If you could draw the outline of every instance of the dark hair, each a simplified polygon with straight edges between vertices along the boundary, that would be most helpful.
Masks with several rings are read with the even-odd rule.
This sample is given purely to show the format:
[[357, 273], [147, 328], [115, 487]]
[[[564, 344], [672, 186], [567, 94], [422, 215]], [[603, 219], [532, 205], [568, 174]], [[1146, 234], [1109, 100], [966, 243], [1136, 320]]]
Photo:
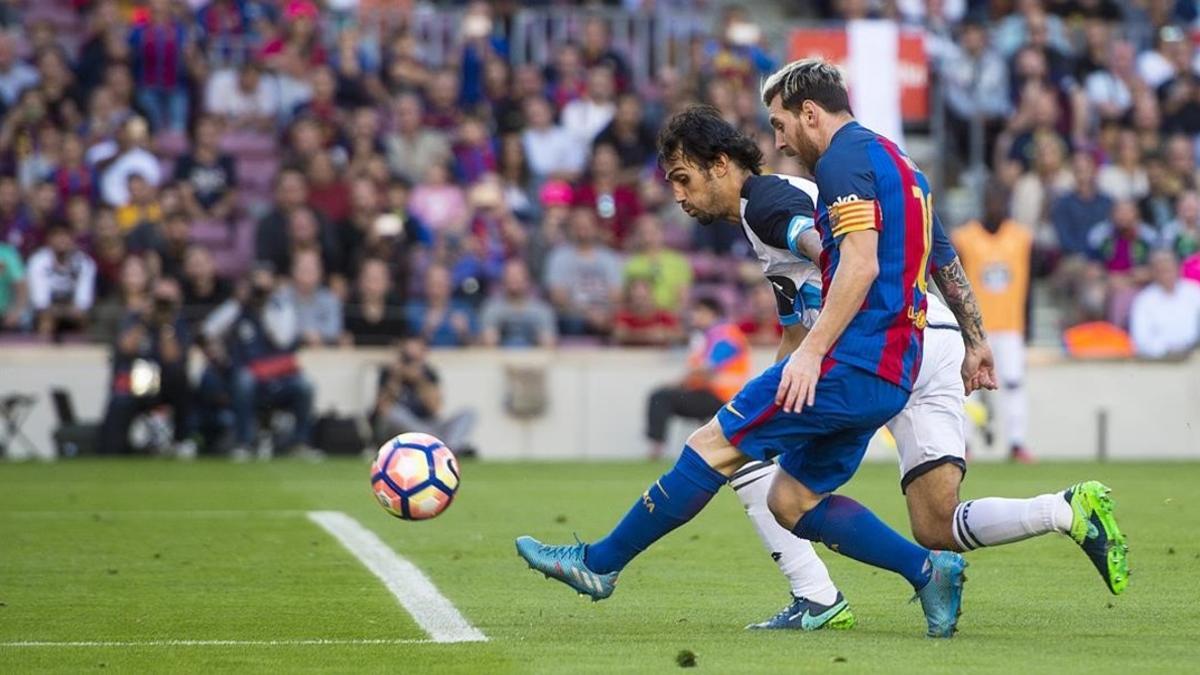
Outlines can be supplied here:
[[706, 309], [711, 312], [717, 317], [723, 317], [724, 313], [724, 308], [721, 302], [713, 296], [703, 296], [696, 299], [695, 302], [696, 306]]
[[659, 133], [657, 141], [658, 159], [660, 167], [679, 154], [707, 171], [722, 154], [755, 175], [762, 173], [763, 154], [756, 142], [726, 121], [715, 107], [708, 105], [694, 105], [674, 115]]
[[769, 76], [763, 84], [761, 91], [763, 104], [769, 107], [771, 102], [776, 96], [780, 96], [782, 107], [789, 110], [797, 110], [805, 100], [811, 100], [829, 113], [851, 112], [847, 88], [840, 72], [834, 65], [822, 59], [817, 58], [794, 61]]

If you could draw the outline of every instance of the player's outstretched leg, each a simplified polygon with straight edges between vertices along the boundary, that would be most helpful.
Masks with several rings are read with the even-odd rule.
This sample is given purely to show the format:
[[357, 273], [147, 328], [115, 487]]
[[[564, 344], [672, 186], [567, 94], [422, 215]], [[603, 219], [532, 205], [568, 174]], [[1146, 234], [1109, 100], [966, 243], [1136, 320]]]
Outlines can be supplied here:
[[922, 605], [930, 637], [951, 637], [955, 631], [961, 608], [962, 591], [966, 561], [959, 554], [946, 551], [930, 551], [909, 541], [885, 524], [867, 508], [854, 500], [841, 495], [817, 495], [785, 471], [779, 471], [775, 480], [770, 499], [772, 511], [783, 525], [791, 521], [793, 534], [810, 541], [823, 543], [832, 550], [862, 562], [898, 573], [912, 585]]
[[[613, 592], [618, 574], [632, 559], [656, 541], [697, 515], [727, 480], [727, 476], [709, 465], [708, 461], [689, 445], [684, 450], [675, 466], [647, 489], [608, 536], [590, 545], [580, 543], [564, 546], [545, 545], [530, 537], [524, 536], [516, 540], [517, 553], [534, 569], [565, 584], [596, 601], [606, 598]], [[721, 463], [730, 474], [745, 461], [735, 449], [728, 445], [734, 457], [726, 456], [727, 464]]]
[[845, 599], [835, 586], [824, 564], [817, 555], [810, 542], [796, 537], [777, 522], [768, 507], [767, 500], [771, 484], [779, 466], [773, 462], [753, 461], [747, 463], [732, 476], [729, 481], [765, 547], [790, 584], [791, 599], [785, 608], [767, 620], [749, 625], [747, 629], [783, 629], [811, 631], [825, 628], [834, 629], [848, 629], [854, 627], [855, 619]]
[[1114, 594], [1122, 594], [1128, 583], [1127, 543], [1116, 522], [1113, 503], [1107, 487], [1096, 481], [1086, 481], [1058, 493], [1050, 493], [1027, 499], [1016, 499], [992, 497], [969, 500], [956, 506], [952, 521], [951, 534], [961, 550], [973, 550], [981, 547], [1006, 544], [1053, 532], [1065, 533], [1076, 542], [1096, 567], [1109, 590]]

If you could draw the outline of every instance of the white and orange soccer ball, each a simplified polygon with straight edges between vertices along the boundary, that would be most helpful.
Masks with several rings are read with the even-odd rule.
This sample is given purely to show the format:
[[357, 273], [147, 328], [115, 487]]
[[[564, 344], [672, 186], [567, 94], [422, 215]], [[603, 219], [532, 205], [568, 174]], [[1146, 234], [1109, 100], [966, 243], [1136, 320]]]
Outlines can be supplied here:
[[407, 433], [397, 436], [381, 446], [371, 469], [371, 488], [377, 500], [390, 515], [406, 520], [426, 520], [441, 514], [452, 502], [460, 481], [459, 466], [451, 450], [441, 441], [432, 435], [421, 433]]

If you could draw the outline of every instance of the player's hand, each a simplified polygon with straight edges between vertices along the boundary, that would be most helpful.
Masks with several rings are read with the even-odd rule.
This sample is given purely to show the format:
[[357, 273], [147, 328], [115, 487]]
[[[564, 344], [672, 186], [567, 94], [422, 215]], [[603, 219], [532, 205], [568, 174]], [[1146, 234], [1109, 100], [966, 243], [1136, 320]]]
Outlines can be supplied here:
[[990, 346], [987, 341], [966, 350], [961, 370], [966, 396], [979, 389], [995, 390], [997, 387], [994, 362]]
[[812, 406], [815, 400], [815, 391], [820, 375], [822, 357], [818, 354], [807, 351], [802, 345], [792, 353], [783, 369], [775, 400], [776, 404], [785, 412], [800, 413], [805, 405]]

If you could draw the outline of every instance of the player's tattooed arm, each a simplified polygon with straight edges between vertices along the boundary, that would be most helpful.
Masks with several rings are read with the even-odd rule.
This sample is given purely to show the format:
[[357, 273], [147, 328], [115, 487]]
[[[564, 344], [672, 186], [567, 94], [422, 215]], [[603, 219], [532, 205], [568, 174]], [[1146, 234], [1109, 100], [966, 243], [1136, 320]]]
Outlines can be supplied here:
[[959, 258], [955, 257], [952, 262], [936, 269], [933, 276], [937, 287], [960, 325], [965, 345], [970, 348], [987, 343], [983, 326], [981, 310]]

